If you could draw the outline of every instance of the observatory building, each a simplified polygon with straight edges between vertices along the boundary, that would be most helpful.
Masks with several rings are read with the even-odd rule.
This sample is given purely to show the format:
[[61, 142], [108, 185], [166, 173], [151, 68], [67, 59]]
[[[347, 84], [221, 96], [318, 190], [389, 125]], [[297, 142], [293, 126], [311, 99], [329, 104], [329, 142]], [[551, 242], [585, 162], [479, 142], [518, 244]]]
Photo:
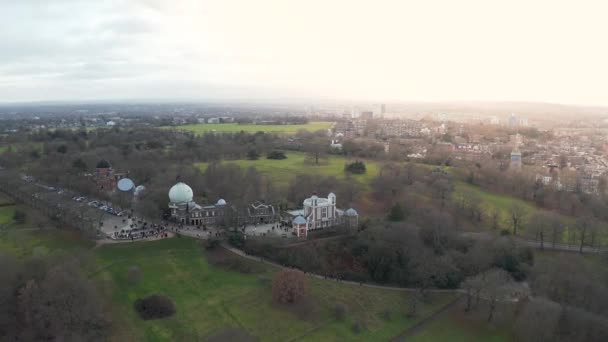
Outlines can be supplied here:
[[171, 212], [171, 218], [175, 221], [183, 224], [200, 226], [209, 225], [214, 225], [220, 222], [232, 208], [228, 206], [226, 201], [222, 199], [218, 200], [215, 205], [202, 206], [197, 204], [193, 199], [194, 193], [190, 186], [182, 182], [179, 182], [170, 189], [168, 194], [169, 198], [169, 208]]
[[298, 237], [307, 236], [308, 231], [332, 227], [340, 225], [344, 225], [350, 228], [356, 228], [358, 225], [358, 214], [355, 210], [351, 208], [345, 211], [336, 208], [336, 195], [332, 193], [328, 194], [327, 198], [318, 197], [314, 192], [313, 195], [303, 201], [303, 209], [298, 210], [288, 211], [287, 214], [291, 217], [292, 227], [294, 232]]

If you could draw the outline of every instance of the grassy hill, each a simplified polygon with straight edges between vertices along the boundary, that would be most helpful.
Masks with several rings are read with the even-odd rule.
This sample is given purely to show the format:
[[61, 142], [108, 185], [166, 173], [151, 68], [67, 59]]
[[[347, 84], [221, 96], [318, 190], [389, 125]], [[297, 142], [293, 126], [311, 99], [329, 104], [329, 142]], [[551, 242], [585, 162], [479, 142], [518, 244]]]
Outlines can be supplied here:
[[[285, 187], [298, 174], [304, 174], [326, 176], [333, 176], [339, 179], [345, 179], [347, 174], [343, 171], [346, 163], [354, 161], [343, 156], [335, 155], [330, 155], [318, 165], [308, 161], [306, 153], [298, 152], [286, 152], [287, 159], [279, 160], [267, 159], [263, 156], [257, 160], [243, 160], [225, 161], [225, 163], [232, 163], [244, 168], [254, 167], [260, 172], [268, 177], [278, 185]], [[358, 175], [350, 175], [353, 179], [366, 186], [376, 177], [380, 169], [380, 163], [373, 161], [364, 161], [366, 165], [366, 173]], [[195, 165], [203, 171], [207, 169], [208, 163], [198, 163]]]
[[293, 134], [303, 129], [312, 132], [320, 130], [327, 130], [332, 126], [333, 122], [321, 121], [313, 121], [306, 124], [284, 125], [266, 125], [244, 124], [233, 123], [217, 124], [196, 124], [176, 126], [167, 126], [162, 128], [170, 129], [191, 131], [200, 134], [207, 132], [238, 132], [242, 131], [252, 133], [259, 132]]
[[[78, 238], [69, 232], [54, 231], [44, 233], [16, 231], [0, 234], [0, 251], [21, 256], [44, 253], [67, 253], [81, 249], [88, 249], [96, 263], [95, 268], [86, 270], [107, 300], [109, 313], [114, 322], [111, 341], [184, 341], [203, 340], [224, 332], [241, 331], [262, 341], [354, 341], [387, 340], [432, 314], [455, 298], [450, 294], [433, 294], [431, 303], [423, 304], [416, 319], [406, 317], [408, 292], [365, 287], [310, 278], [310, 294], [304, 303], [294, 308], [275, 304], [271, 298], [270, 282], [277, 269], [271, 266], [243, 259], [226, 251], [226, 258], [236, 258], [249, 266], [239, 272], [210, 264], [208, 255], [197, 240], [184, 237], [156, 241], [117, 244], [91, 249], [92, 243]], [[167, 319], [143, 321], [134, 313], [133, 304], [135, 299], [155, 293], [162, 293], [174, 299], [177, 310], [175, 315]], [[127, 271], [132, 266], [138, 266], [142, 273], [141, 281], [134, 286], [127, 281]], [[348, 308], [344, 321], [334, 318], [333, 309], [337, 303], [344, 303]], [[352, 328], [353, 322], [364, 322], [366, 328], [356, 334]], [[386, 318], [385, 312], [390, 312], [390, 318]]]

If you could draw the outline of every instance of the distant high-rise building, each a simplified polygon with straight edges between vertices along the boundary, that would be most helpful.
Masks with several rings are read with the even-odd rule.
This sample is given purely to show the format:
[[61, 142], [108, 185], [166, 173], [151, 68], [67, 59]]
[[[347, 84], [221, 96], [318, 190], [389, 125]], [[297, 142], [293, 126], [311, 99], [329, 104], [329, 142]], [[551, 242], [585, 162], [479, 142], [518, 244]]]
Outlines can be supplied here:
[[522, 155], [517, 146], [516, 146], [511, 153], [510, 160], [510, 169], [517, 170], [521, 169], [522, 163]]
[[518, 126], [519, 122], [517, 117], [512, 113], [510, 117], [509, 118], [508, 123], [509, 127], [514, 127]]
[[365, 120], [369, 120], [373, 119], [373, 112], [371, 111], [363, 111], [365, 112], [361, 112], [360, 118]]

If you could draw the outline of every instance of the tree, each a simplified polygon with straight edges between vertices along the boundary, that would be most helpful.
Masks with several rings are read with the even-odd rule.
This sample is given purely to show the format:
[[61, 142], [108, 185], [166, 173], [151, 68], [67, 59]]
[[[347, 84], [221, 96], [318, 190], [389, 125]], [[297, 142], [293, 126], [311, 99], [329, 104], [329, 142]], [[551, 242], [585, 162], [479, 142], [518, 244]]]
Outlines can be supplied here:
[[267, 159], [271, 159], [278, 160], [286, 159], [287, 157], [283, 152], [279, 151], [272, 151], [268, 153], [267, 158]]
[[488, 215], [490, 219], [491, 227], [493, 230], [497, 230], [499, 225], [500, 212], [497, 208], [493, 208], [492, 210], [491, 208]]
[[403, 207], [399, 203], [395, 203], [391, 208], [390, 213], [389, 211], [388, 219], [391, 221], [401, 221], [405, 219], [406, 217], [406, 213]]
[[361, 161], [355, 161], [355, 162], [348, 164], [345, 165], [344, 170], [348, 172], [355, 174], [362, 174], [366, 172], [366, 168], [365, 164]]
[[519, 341], [542, 342], [548, 342], [555, 341], [559, 324], [560, 317], [562, 314], [562, 309], [559, 304], [543, 298], [533, 298], [525, 303], [523, 310], [517, 317], [515, 325], [515, 331]]
[[87, 164], [81, 159], [83, 158], [78, 158], [74, 160], [71, 167], [80, 172], [85, 172], [87, 169]]
[[493, 269], [481, 275], [481, 289], [480, 296], [488, 301], [488, 322], [492, 321], [496, 309], [497, 303], [499, 300], [504, 298], [510, 291], [510, 286], [512, 282], [511, 276], [503, 270], [497, 269]]
[[142, 319], [146, 320], [163, 318], [172, 316], [176, 312], [175, 305], [170, 298], [163, 295], [155, 294], [149, 296], [142, 299], [137, 299], [134, 303], [134, 307]]
[[313, 136], [308, 142], [305, 146], [305, 149], [308, 154], [309, 158], [313, 161], [315, 165], [319, 165], [320, 160], [325, 156], [327, 152], [328, 146], [327, 138], [320, 136]]
[[579, 246], [579, 253], [582, 254], [584, 246], [589, 236], [593, 236], [597, 233], [598, 225], [596, 219], [590, 216], [586, 215], [577, 219], [574, 225], [575, 230], [578, 232]]
[[17, 224], [22, 224], [26, 222], [26, 213], [23, 211], [18, 209], [14, 211], [13, 217], [13, 221]]
[[557, 227], [561, 226], [561, 221], [558, 216], [554, 213], [549, 211], [536, 211], [530, 218], [526, 232], [527, 234], [536, 239], [540, 239], [540, 249], [545, 249], [545, 240], [548, 235], [553, 233], [553, 244], [555, 244], [555, 240], [557, 237]]
[[74, 263], [53, 266], [40, 281], [30, 278], [18, 292], [18, 309], [21, 319], [21, 335], [24, 340], [81, 340], [94, 341], [103, 339], [108, 324], [101, 310], [101, 302], [92, 283], [85, 277], [81, 273]]
[[252, 149], [247, 152], [247, 159], [251, 160], [255, 160], [259, 159], [260, 155], [259, 154], [255, 149]]
[[513, 203], [509, 208], [509, 213], [512, 224], [513, 230], [513, 235], [516, 236], [518, 228], [520, 228], [523, 223], [524, 220], [527, 213], [525, 208], [521, 205], [517, 203]]
[[291, 269], [284, 269], [277, 273], [277, 274], [273, 280], [272, 287], [272, 295], [274, 300], [283, 304], [292, 304], [297, 303], [305, 297], [308, 291], [308, 280], [302, 271]]
[[66, 148], [68, 147], [64, 144], [57, 146], [57, 152], [63, 154], [67, 153], [68, 148]]

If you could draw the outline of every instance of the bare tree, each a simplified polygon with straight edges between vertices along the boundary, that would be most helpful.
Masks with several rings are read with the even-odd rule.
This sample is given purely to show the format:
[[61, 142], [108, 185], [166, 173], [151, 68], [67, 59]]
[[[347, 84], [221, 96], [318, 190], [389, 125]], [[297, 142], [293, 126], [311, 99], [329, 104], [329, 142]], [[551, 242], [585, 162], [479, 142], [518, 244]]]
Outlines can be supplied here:
[[555, 213], [548, 211], [536, 211], [530, 218], [526, 232], [529, 236], [534, 238], [540, 240], [540, 249], [544, 249], [545, 245], [545, 240], [550, 233], [553, 240], [553, 245], [555, 245], [555, 241], [558, 237], [558, 232], [560, 231], [560, 227], [562, 226], [560, 218]]
[[520, 204], [516, 203], [509, 207], [509, 213], [513, 229], [513, 236], [517, 235], [518, 228], [520, 228], [523, 224], [523, 222], [527, 213], [526, 209]]
[[534, 298], [526, 303], [521, 313], [518, 315], [515, 326], [515, 331], [519, 341], [542, 342], [549, 342], [555, 340], [562, 309], [559, 304], [543, 298]]
[[579, 246], [579, 253], [583, 254], [583, 249], [589, 235], [591, 235], [593, 230], [594, 232], [597, 228], [597, 221], [592, 217], [587, 215], [577, 219], [575, 223], [574, 227], [578, 234]]

